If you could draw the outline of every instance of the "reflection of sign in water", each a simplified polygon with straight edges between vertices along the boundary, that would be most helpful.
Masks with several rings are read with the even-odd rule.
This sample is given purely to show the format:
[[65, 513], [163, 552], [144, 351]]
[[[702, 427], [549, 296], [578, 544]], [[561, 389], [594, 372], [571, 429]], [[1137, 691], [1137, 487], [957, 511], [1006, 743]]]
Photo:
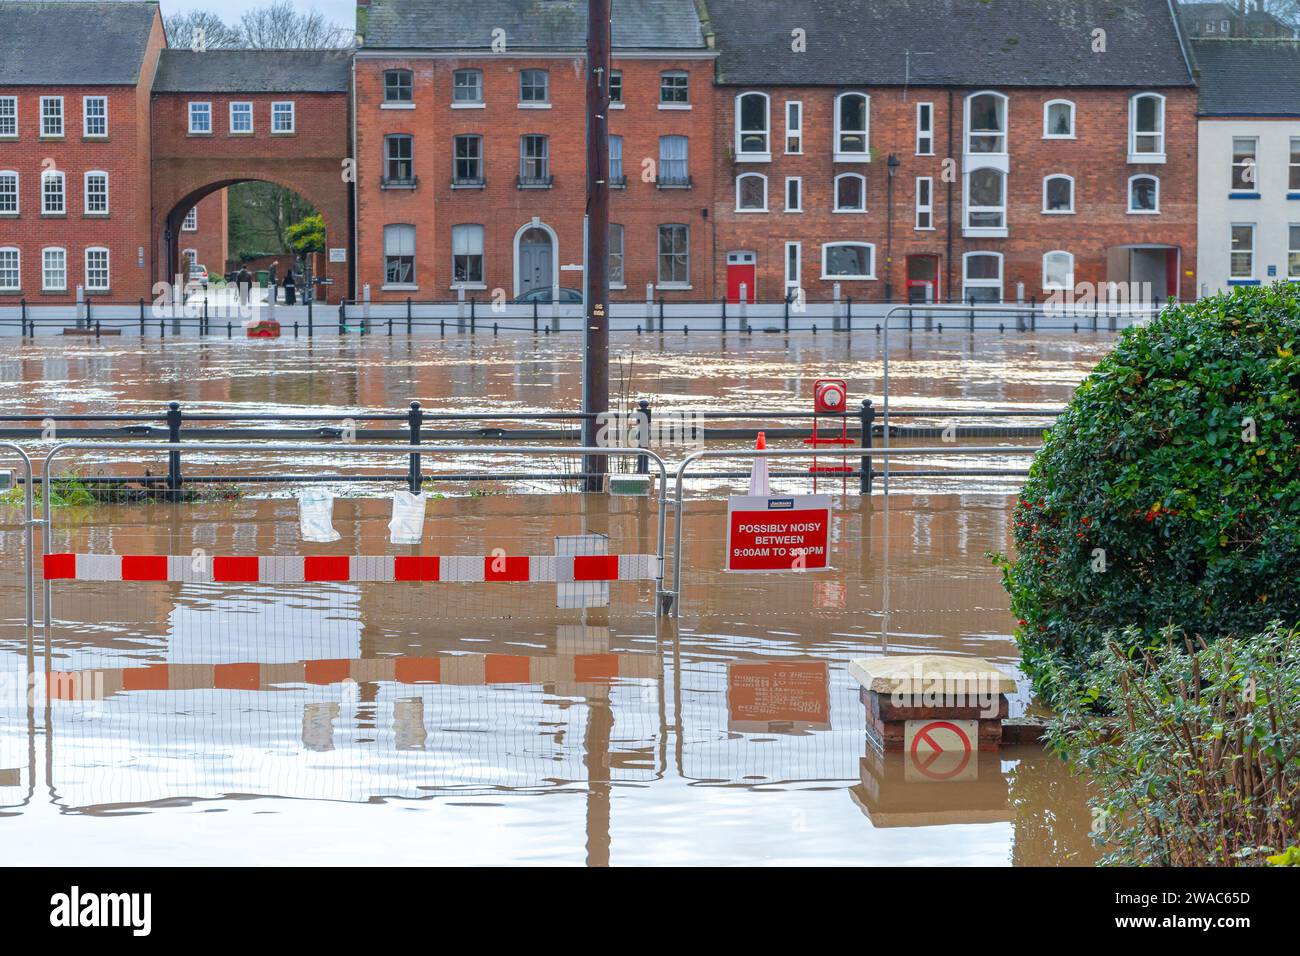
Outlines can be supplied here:
[[758, 663], [732, 663], [728, 665], [728, 712], [731, 730], [769, 732], [774, 724], [786, 724], [803, 729], [829, 729], [828, 667], [826, 662], [792, 661], [775, 661]]
[[733, 496], [728, 501], [728, 529], [726, 570], [747, 572], [823, 570], [829, 568], [828, 551], [831, 497], [823, 495], [785, 497]]
[[978, 720], [907, 720], [905, 728], [905, 752], [908, 758], [905, 767], [908, 780], [956, 781], [978, 779], [977, 763], [971, 760], [975, 742], [978, 738], [979, 724]]

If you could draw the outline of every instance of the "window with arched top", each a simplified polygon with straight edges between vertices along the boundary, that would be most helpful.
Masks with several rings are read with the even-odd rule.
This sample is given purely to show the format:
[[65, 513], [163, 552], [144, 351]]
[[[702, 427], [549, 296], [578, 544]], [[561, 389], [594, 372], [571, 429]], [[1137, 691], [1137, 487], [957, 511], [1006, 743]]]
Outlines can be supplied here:
[[1042, 286], [1044, 290], [1073, 290], [1075, 285], [1074, 280], [1074, 258], [1072, 254], [1061, 250], [1047, 252], [1043, 257], [1042, 280]]
[[1064, 174], [1053, 174], [1044, 178], [1043, 185], [1043, 214], [1069, 214], [1075, 212], [1074, 180], [1071, 176]]
[[1075, 139], [1075, 104], [1071, 101], [1062, 99], [1048, 101], [1044, 107], [1044, 138], [1053, 139]]
[[1005, 154], [1007, 150], [1007, 109], [1008, 99], [1005, 95], [990, 91], [985, 91], [968, 95], [965, 106], [966, 118], [966, 153], [971, 154]]
[[1000, 253], [984, 252], [970, 252], [963, 255], [963, 301], [981, 303], [1000, 303], [1003, 298], [1003, 258]]
[[865, 176], [855, 173], [844, 173], [837, 176], [834, 181], [835, 212], [866, 212], [866, 181]]
[[766, 162], [771, 160], [770, 139], [770, 101], [768, 95], [758, 92], [748, 92], [737, 95], [735, 103], [735, 150], [738, 161]]
[[1159, 210], [1159, 180], [1156, 176], [1144, 175], [1130, 177], [1128, 191], [1129, 196], [1128, 209], [1129, 214], [1157, 214]]
[[1165, 163], [1165, 97], [1159, 94], [1147, 92], [1135, 94], [1130, 98], [1129, 111], [1129, 163]]
[[983, 167], [972, 170], [967, 176], [966, 229], [1004, 229], [1006, 225], [1006, 174], [996, 167]]
[[835, 105], [834, 142], [834, 162], [852, 162], [869, 161], [869, 98], [866, 94], [855, 92], [838, 94]]
[[745, 173], [736, 178], [736, 212], [767, 212], [767, 177], [758, 173]]

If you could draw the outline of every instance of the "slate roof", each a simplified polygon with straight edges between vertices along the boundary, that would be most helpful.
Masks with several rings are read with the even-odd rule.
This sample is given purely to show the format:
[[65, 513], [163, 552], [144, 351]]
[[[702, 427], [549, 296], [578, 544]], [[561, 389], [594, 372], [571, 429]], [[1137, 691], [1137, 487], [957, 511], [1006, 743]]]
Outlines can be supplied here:
[[[494, 30], [503, 29], [509, 50], [564, 50], [585, 48], [587, 4], [581, 0], [408, 0], [373, 0], [365, 19], [364, 48], [469, 50], [490, 48]], [[615, 0], [613, 7], [612, 38], [615, 49], [703, 49], [705, 45], [694, 0]]]
[[[706, 0], [719, 47], [718, 82], [731, 85], [903, 85], [994, 86], [1192, 86], [1180, 29], [1168, 0]], [[806, 30], [807, 52], [792, 52], [791, 34], [794, 29]], [[1106, 53], [1092, 52], [1093, 29], [1106, 30]]]
[[1193, 41], [1192, 50], [1199, 73], [1199, 110], [1202, 115], [1219, 116], [1300, 116], [1300, 41], [1281, 39], [1205, 39]]
[[0, 85], [132, 85], [137, 84], [157, 7], [156, 3], [131, 2], [7, 2], [0, 2]]
[[211, 49], [199, 53], [186, 49], [167, 49], [161, 52], [159, 67], [153, 86], [154, 92], [203, 92], [207, 93], [278, 92], [345, 92], [349, 89], [351, 50], [267, 50]]

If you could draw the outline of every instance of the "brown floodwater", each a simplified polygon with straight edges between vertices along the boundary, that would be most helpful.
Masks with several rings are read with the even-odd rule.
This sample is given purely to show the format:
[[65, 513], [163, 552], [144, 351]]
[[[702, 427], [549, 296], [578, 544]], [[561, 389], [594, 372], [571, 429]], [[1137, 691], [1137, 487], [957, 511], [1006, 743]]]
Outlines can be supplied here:
[[[724, 574], [725, 506], [718, 484], [693, 483], [688, 496], [680, 620], [655, 617], [652, 583], [613, 583], [608, 608], [557, 610], [555, 584], [221, 584], [51, 582], [47, 626], [24, 632], [17, 509], [0, 512], [0, 825], [12, 863], [513, 863], [1084, 864], [1094, 861], [1084, 784], [1038, 747], [982, 756], [960, 782], [929, 782], [901, 757], [874, 752], [848, 662], [880, 653], [925, 652], [981, 656], [1018, 678], [1012, 619], [988, 553], [1010, 549], [1008, 511], [1016, 488], [1004, 481], [943, 478], [900, 482], [892, 496], [836, 496], [831, 570], [799, 576]], [[0, 358], [2, 413], [152, 411], [173, 397], [195, 411], [389, 410], [413, 399], [443, 410], [568, 410], [577, 403], [575, 342], [558, 339], [285, 340], [261, 352], [246, 343], [151, 342], [25, 346]], [[364, 486], [335, 501], [336, 543], [302, 544], [291, 485], [273, 485], [239, 500], [58, 508], [49, 549], [105, 554], [413, 554], [388, 543], [386, 488]], [[805, 408], [816, 377], [846, 377], [853, 398], [880, 394], [875, 337], [729, 340], [695, 336], [617, 341], [629, 398], [650, 397], [659, 408]], [[929, 336], [894, 346], [895, 408], [1057, 408], [1106, 348], [1105, 336], [1043, 337]], [[478, 496], [459, 486], [429, 505], [423, 554], [553, 554], [556, 535], [607, 533], [612, 553], [654, 552], [656, 515], [650, 501], [485, 486]], [[1022, 679], [1013, 715], [1033, 705]], [[247, 455], [231, 468], [266, 467], [264, 456]], [[781, 479], [782, 492], [806, 491], [806, 479]], [[118, 468], [117, 459], [90, 454], [92, 468]], [[468, 461], [457, 469], [501, 467], [501, 461]], [[276, 471], [321, 467], [291, 460]]]

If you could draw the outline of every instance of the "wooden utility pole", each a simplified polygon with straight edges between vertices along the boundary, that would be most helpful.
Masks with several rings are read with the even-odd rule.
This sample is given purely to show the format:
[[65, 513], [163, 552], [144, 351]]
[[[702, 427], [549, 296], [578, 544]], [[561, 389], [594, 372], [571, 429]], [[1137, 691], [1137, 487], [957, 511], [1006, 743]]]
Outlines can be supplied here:
[[[609, 156], [608, 133], [609, 83], [612, 44], [611, 0], [589, 0], [588, 13], [586, 106], [587, 110], [587, 213], [585, 272], [585, 320], [582, 409], [589, 416], [609, 412], [609, 320], [608, 246], [609, 228]], [[585, 489], [600, 492], [608, 465], [606, 457], [591, 455], [584, 458]], [[596, 446], [601, 423], [590, 417], [584, 419], [582, 432], [583, 444], [588, 447]], [[624, 443], [606, 428], [603, 444], [617, 446]]]

